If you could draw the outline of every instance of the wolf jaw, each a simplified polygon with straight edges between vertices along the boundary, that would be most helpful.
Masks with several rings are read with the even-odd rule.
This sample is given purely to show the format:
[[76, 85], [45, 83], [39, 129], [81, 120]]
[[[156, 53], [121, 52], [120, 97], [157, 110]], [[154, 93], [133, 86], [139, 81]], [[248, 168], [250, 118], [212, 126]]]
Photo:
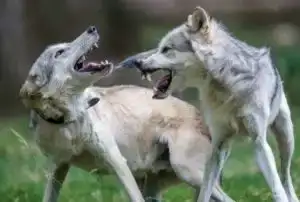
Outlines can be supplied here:
[[[182, 67], [186, 68], [188, 66], [198, 66], [193, 64], [199, 61], [196, 57], [186, 34], [182, 34], [182, 32], [187, 32], [188, 28], [184, 25], [181, 25], [176, 28], [168, 33], [160, 42], [158, 46], [154, 49], [137, 54], [126, 59], [119, 64], [120, 68], [135, 68], [139, 70], [142, 74], [142, 78], [150, 78], [153, 73], [159, 70], [163, 70], [166, 74], [156, 82], [153, 86], [155, 94], [156, 89], [163, 89], [161, 93], [164, 94], [163, 97], [167, 97], [170, 93], [171, 82], [166, 85], [159, 85], [162, 84], [166, 84], [165, 78], [169, 78], [168, 82], [173, 81], [173, 78], [182, 72], [181, 69]], [[174, 58], [180, 58], [181, 60], [179, 65], [170, 61]], [[159, 60], [154, 59], [156, 60], [154, 65], [151, 61], [154, 58], [159, 58]], [[180, 56], [183, 54], [184, 57]]]
[[[147, 69], [141, 68], [139, 62], [137, 61], [135, 65], [136, 65], [137, 69], [141, 72], [141, 76], [142, 80], [146, 80], [145, 79], [151, 83], [153, 87], [153, 94], [152, 98], [157, 99], [163, 99], [167, 97], [168, 96], [168, 92], [174, 76], [175, 72], [173, 69], [169, 69], [151, 68]], [[156, 82], [153, 82], [152, 78], [152, 74], [153, 74], [158, 71], [163, 71], [163, 76], [159, 78]]]
[[84, 62], [87, 58], [87, 54], [88, 54], [94, 50], [92, 49], [97, 49], [98, 47], [98, 42], [96, 42], [96, 43], [92, 45], [92, 46], [88, 51], [88, 52], [79, 57], [74, 66], [74, 70], [78, 71], [84, 67]]
[[[20, 96], [24, 104], [39, 114], [42, 119], [55, 124], [68, 123], [77, 118], [73, 117], [72, 106], [68, 106], [71, 102], [65, 99], [71, 99], [76, 100], [75, 97], [83, 91], [87, 87], [101, 78], [110, 74], [113, 69], [113, 65], [106, 60], [99, 62], [87, 62], [87, 55], [97, 48], [100, 38], [95, 27], [91, 27], [73, 41], [68, 43], [55, 44], [48, 47], [45, 50], [35, 62], [32, 67], [27, 78], [20, 91]], [[86, 108], [82, 109], [83, 111], [90, 107], [88, 101], [85, 102]]]
[[[174, 71], [171, 70], [173, 69], [166, 69], [163, 71], [167, 73], [165, 75], [158, 79], [158, 81], [154, 84], [153, 89], [154, 92], [152, 98], [157, 99], [162, 99], [166, 98], [169, 94], [168, 92], [173, 79]], [[150, 77], [149, 75], [148, 77]]]
[[98, 48], [98, 42], [94, 43], [96, 44], [91, 45], [93, 46], [88, 50], [88, 52], [79, 57], [79, 58], [76, 62], [73, 68], [74, 68], [75, 71], [80, 72], [89, 72], [93, 73], [100, 72], [104, 70], [112, 64], [107, 61], [107, 60], [99, 62], [86, 62], [86, 61], [88, 57], [87, 55], [93, 51], [93, 50]]

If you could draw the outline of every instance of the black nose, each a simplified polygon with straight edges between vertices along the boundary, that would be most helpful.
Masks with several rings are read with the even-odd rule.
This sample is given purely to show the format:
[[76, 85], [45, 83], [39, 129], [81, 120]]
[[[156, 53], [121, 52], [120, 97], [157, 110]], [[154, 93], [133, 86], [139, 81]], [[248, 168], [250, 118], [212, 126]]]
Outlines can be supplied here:
[[91, 34], [92, 33], [96, 32], [97, 30], [95, 26], [91, 26], [87, 29], [87, 33]]
[[135, 67], [140, 68], [141, 68], [142, 65], [142, 61], [140, 60], [134, 60], [133, 63]]

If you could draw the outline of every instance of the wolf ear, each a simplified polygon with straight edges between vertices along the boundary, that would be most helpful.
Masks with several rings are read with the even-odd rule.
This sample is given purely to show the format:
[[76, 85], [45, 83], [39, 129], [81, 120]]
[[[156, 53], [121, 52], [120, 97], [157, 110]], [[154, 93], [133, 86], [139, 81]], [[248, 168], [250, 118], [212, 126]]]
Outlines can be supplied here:
[[187, 25], [191, 32], [196, 32], [200, 31], [204, 33], [207, 33], [209, 29], [209, 24], [210, 18], [206, 11], [202, 8], [200, 7], [196, 7], [193, 13], [189, 15], [187, 21]]

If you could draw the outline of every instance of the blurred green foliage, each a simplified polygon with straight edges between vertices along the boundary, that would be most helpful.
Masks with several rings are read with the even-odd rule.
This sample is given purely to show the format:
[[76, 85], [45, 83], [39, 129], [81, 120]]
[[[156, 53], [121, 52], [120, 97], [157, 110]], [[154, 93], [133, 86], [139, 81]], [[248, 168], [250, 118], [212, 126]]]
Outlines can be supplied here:
[[[0, 124], [0, 159], [0, 188], [1, 202], [38, 202], [42, 200], [43, 192], [47, 175], [47, 164], [46, 159], [41, 153], [33, 141], [33, 135], [28, 131], [27, 124], [28, 118], [19, 118], [3, 121]], [[272, 202], [271, 193], [267, 186], [254, 161], [252, 148], [250, 142], [246, 141], [234, 143], [232, 154], [225, 166], [224, 190], [233, 198], [237, 201], [242, 202], [264, 201], [268, 202]], [[114, 176], [96, 176], [76, 168], [72, 168], [63, 186], [60, 197], [60, 202], [84, 202], [88, 201], [119, 202], [128, 200], [123, 188]], [[183, 183], [171, 188], [164, 193], [164, 202], [192, 202], [194, 190]], [[300, 147], [296, 147], [295, 155], [293, 161], [292, 172], [295, 187], [300, 195], [300, 173], [299, 169], [300, 163]], [[297, 136], [300, 132], [300, 118], [294, 121], [296, 127], [296, 144], [300, 144], [300, 140]], [[270, 137], [270, 142], [277, 156], [277, 150], [273, 137]]]

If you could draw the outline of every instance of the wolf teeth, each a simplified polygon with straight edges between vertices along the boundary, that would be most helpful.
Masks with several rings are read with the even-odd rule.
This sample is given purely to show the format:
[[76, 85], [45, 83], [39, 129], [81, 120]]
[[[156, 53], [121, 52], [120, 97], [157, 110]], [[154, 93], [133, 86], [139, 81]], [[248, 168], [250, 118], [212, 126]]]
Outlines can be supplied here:
[[86, 60], [86, 56], [83, 55], [79, 60], [78, 62], [81, 63], [85, 61]]
[[150, 83], [152, 80], [151, 74], [146, 74], [146, 78]]
[[147, 81], [151, 82], [152, 80], [151, 74], [147, 73], [143, 74], [141, 79], [144, 80], [146, 79]]
[[89, 48], [88, 53], [92, 51], [97, 48], [98, 48], [98, 44], [96, 43], [94, 43], [90, 49]]
[[92, 48], [93, 47], [94, 48], [98, 48], [98, 44], [97, 43], [93, 44]]
[[111, 63], [107, 61], [109, 60], [104, 60], [106, 61], [102, 61], [101, 60], [100, 65], [104, 66], [105, 65], [109, 65]]

